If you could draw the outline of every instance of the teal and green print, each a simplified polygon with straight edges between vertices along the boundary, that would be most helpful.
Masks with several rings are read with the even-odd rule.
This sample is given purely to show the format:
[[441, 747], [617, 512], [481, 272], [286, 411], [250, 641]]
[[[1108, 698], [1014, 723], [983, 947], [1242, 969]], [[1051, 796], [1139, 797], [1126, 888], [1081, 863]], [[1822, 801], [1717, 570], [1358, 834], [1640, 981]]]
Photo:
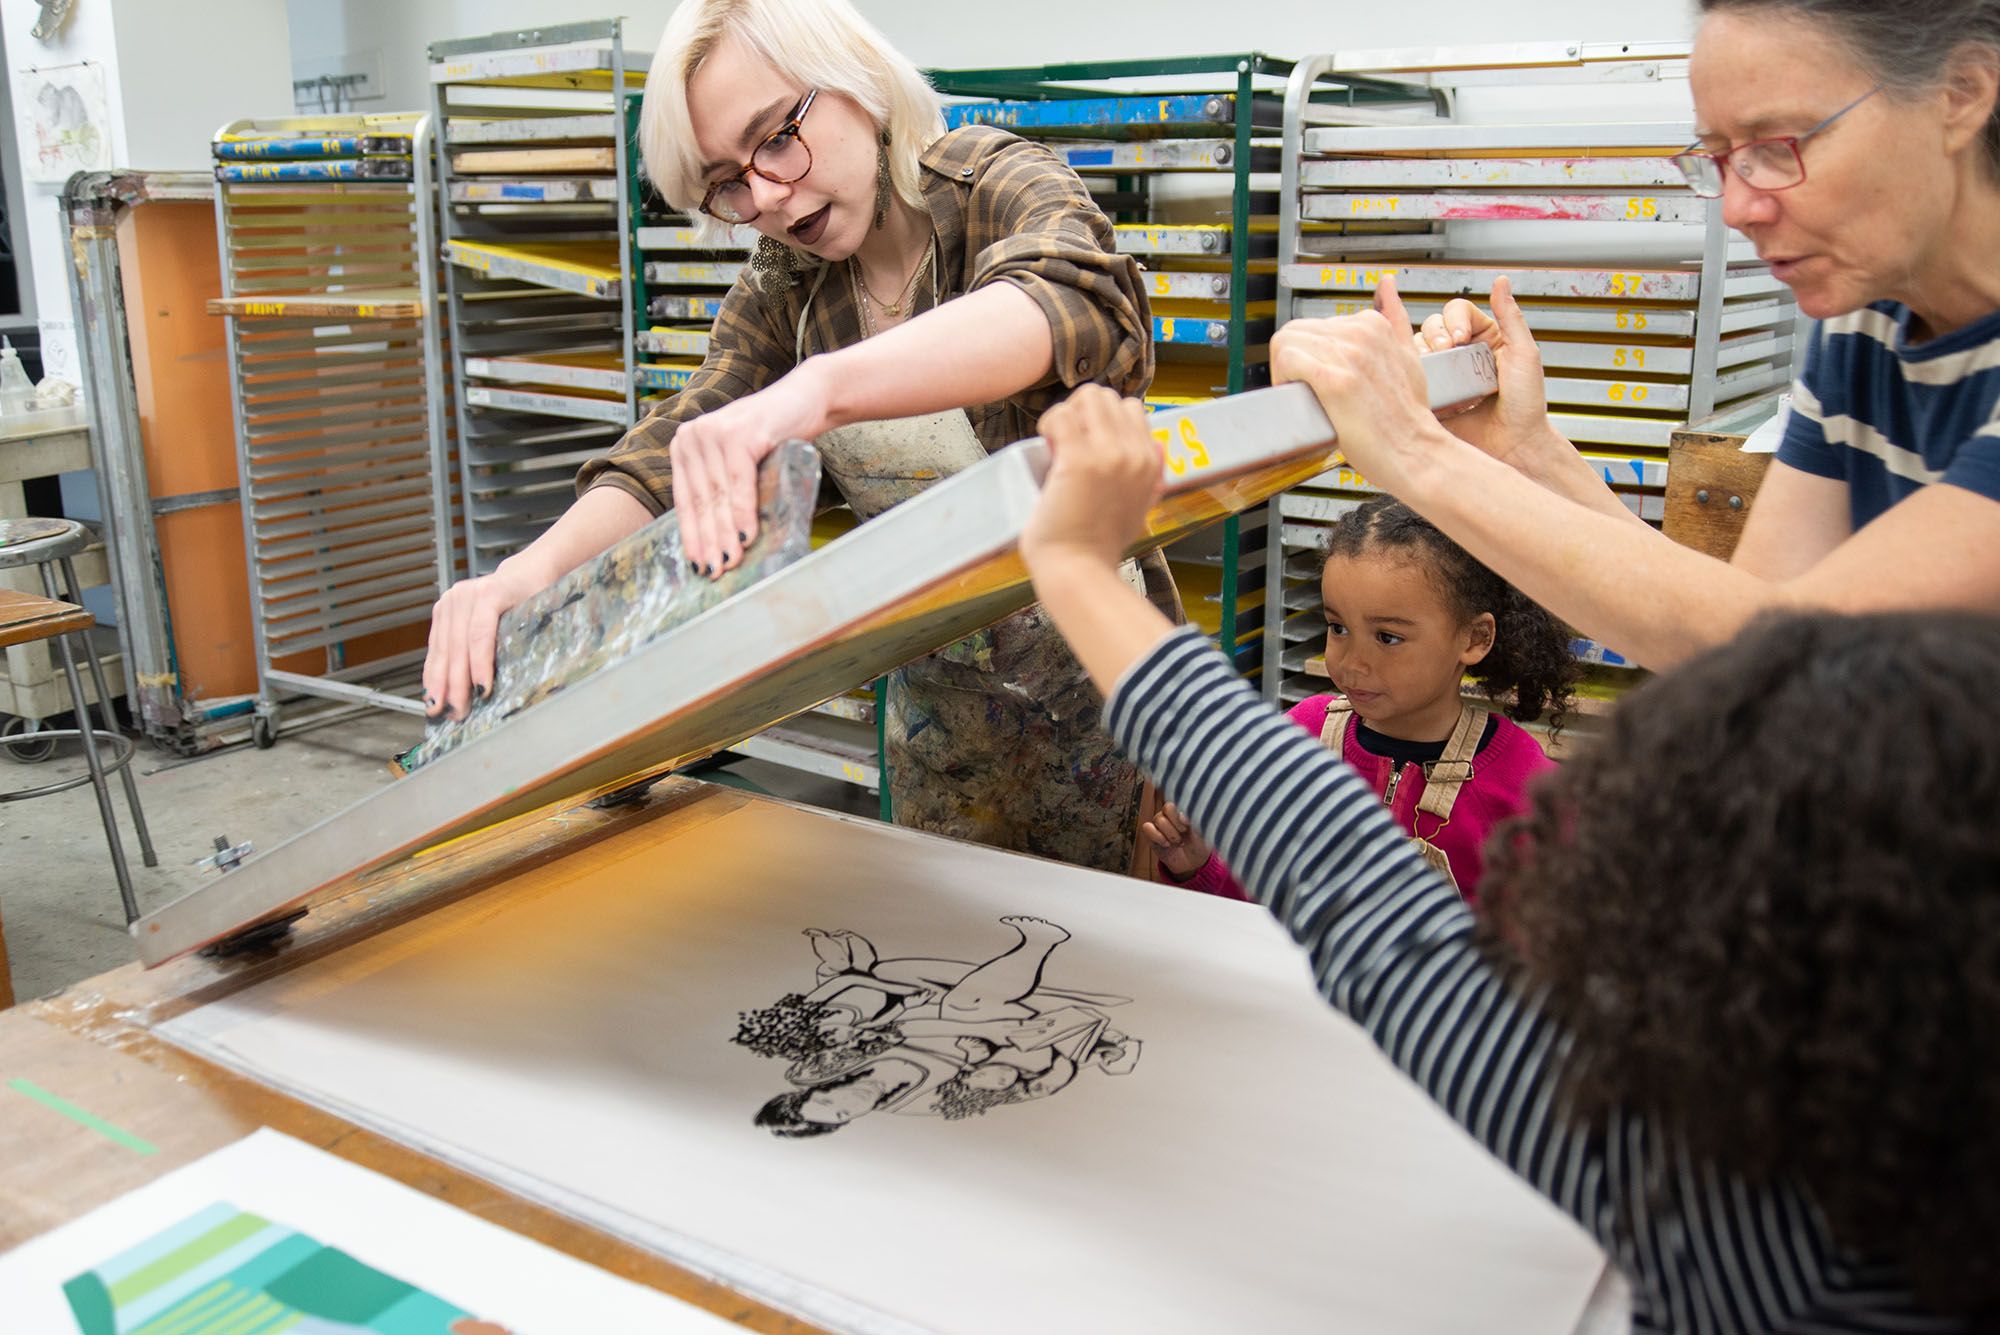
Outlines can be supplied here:
[[505, 1335], [503, 1328], [475, 1320], [466, 1311], [303, 1234], [225, 1203], [218, 1203], [65, 1283], [65, 1293], [81, 1335], [268, 1335], [281, 1331], [308, 1335]]

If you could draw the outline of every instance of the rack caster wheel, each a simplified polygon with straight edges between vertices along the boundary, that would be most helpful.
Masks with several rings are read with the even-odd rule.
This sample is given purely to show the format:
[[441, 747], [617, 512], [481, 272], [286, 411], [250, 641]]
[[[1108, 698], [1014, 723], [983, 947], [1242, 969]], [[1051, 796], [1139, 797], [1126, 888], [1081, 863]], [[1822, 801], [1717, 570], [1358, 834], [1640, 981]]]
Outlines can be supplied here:
[[275, 712], [267, 712], [261, 709], [253, 714], [251, 725], [251, 734], [254, 745], [259, 749], [269, 749], [275, 745], [277, 738], [277, 721]]
[[43, 725], [40, 720], [10, 716], [0, 727], [0, 746], [11, 760], [23, 764], [36, 764], [47, 760], [53, 755], [57, 744], [56, 738], [14, 742], [2, 739], [34, 733]]

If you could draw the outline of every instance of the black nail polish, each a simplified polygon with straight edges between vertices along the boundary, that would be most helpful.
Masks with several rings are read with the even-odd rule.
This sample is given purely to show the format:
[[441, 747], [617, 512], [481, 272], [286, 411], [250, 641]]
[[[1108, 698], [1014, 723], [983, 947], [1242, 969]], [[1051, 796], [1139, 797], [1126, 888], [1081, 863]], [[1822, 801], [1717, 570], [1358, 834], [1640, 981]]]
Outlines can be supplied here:
[[750, 536], [745, 532], [738, 530], [739, 541], [747, 546], [750, 541]]
[[475, 684], [472, 694], [475, 701], [482, 701], [490, 694], [490, 686], [482, 684]]

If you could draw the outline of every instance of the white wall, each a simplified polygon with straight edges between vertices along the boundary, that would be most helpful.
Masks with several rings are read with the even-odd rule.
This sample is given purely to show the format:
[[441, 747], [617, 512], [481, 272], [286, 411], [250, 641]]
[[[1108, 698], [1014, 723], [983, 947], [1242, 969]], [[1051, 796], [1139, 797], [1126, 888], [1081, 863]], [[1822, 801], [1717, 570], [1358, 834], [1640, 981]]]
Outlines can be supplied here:
[[[26, 195], [23, 189], [24, 176], [10, 98], [0, 95], [0, 164], [4, 165], [6, 181], [5, 210], [10, 226], [9, 238], [16, 270], [19, 299], [18, 320], [24, 324], [33, 324], [36, 312], [32, 266], [24, 208]], [[0, 68], [0, 90], [9, 83], [8, 67]], [[0, 30], [0, 59], [5, 59], [4, 32]], [[14, 323], [4, 312], [0, 312], [0, 324]]]
[[[858, 0], [859, 8], [920, 66], [962, 67], [1260, 50], [1281, 57], [1343, 49], [1549, 40], [1620, 41], [1686, 40], [1691, 31], [1692, 0], [1539, 0], [1535, 3], [1495, 3], [1490, 0], [1432, 0], [1428, 3], [1365, 3], [1361, 0], [1259, 0], [1226, 4], [1211, 0], [1156, 0], [1144, 6], [1110, 0], [1019, 0], [1003, 6], [972, 0]], [[297, 61], [380, 48], [386, 109], [428, 106], [425, 48], [429, 41], [619, 14], [627, 16], [627, 41], [640, 50], [651, 50], [676, 0], [624, 0], [599, 6], [568, 0], [290, 0]]]
[[211, 136], [224, 122], [248, 116], [291, 114], [288, 10], [282, 0], [203, 0], [191, 7], [151, 0], [112, 0], [120, 85], [125, 108], [125, 150], [117, 164], [144, 169], [209, 169]]
[[[17, 71], [91, 60], [104, 70], [112, 161], [115, 166], [157, 169], [206, 167], [209, 138], [224, 119], [263, 111], [290, 111], [289, 36], [284, 5], [278, 0], [203, 0], [198, 11], [153, 0], [87, 0], [74, 6], [71, 18], [51, 43], [43, 43], [30, 34], [40, 12], [35, 0], [0, 0], [0, 30], [4, 30], [15, 138], [23, 160], [34, 157], [31, 113]], [[15, 234], [29, 255], [46, 372], [80, 383], [68, 286], [66, 233], [59, 212], [60, 183], [24, 183], [24, 213]]]
[[[110, 3], [76, 4], [69, 21], [51, 42], [43, 43], [30, 34], [41, 12], [34, 0], [0, 0], [0, 26], [4, 26], [10, 96], [19, 160], [25, 164], [36, 157], [31, 105], [18, 74], [32, 67], [67, 65], [89, 60], [104, 67], [113, 161], [122, 161], [125, 147], [123, 106], [115, 74], [117, 64]], [[45, 373], [80, 383], [67, 285], [67, 247], [59, 213], [60, 184], [24, 181], [22, 187], [24, 216], [16, 222], [15, 233], [30, 260], [24, 279], [33, 283], [41, 331]]]

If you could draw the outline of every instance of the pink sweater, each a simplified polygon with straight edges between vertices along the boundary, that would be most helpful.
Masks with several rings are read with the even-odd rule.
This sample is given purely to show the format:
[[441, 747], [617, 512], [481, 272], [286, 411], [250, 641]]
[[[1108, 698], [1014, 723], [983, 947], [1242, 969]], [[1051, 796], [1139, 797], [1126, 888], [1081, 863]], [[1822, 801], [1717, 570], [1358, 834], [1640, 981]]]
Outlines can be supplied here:
[[[1504, 716], [1496, 716], [1495, 734], [1474, 759], [1475, 777], [1460, 788], [1449, 823], [1440, 831], [1435, 817], [1416, 811], [1426, 785], [1421, 766], [1409, 765], [1399, 785], [1390, 814], [1403, 829], [1430, 841], [1445, 852], [1457, 884], [1467, 902], [1475, 902], [1483, 867], [1481, 848], [1490, 830], [1525, 807], [1525, 787], [1536, 774], [1554, 767], [1533, 736]], [[1369, 782], [1379, 797], [1386, 790], [1394, 762], [1365, 750], [1357, 740], [1356, 720], [1350, 718], [1341, 747], [1341, 756]], [[1162, 870], [1159, 878], [1192, 890], [1237, 899], [1249, 898], [1217, 855], [1213, 855], [1185, 882], [1174, 881]], [[1288, 712], [1293, 722], [1317, 738], [1323, 730], [1334, 695], [1317, 695], [1303, 700]]]

